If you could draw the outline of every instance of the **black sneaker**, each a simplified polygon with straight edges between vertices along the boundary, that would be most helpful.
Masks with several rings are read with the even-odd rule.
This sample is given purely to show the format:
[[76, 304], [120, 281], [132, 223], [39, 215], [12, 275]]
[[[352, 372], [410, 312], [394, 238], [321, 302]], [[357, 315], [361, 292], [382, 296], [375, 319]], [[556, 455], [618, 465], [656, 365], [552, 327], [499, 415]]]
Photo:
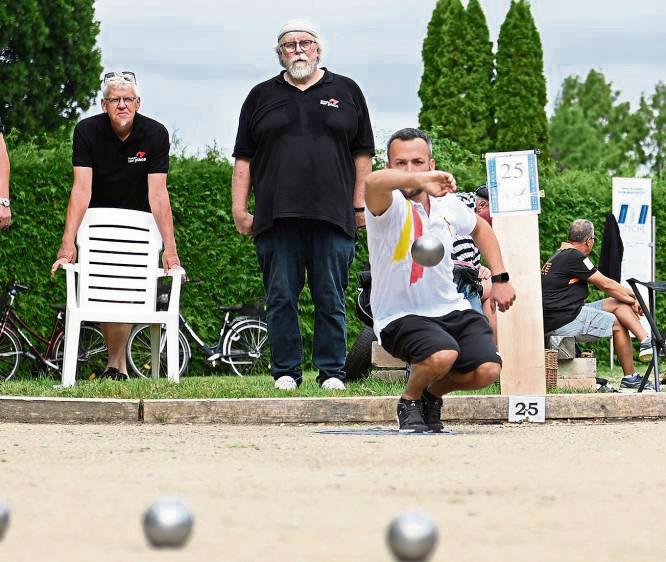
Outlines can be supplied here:
[[[636, 391], [639, 389], [642, 379], [640, 375], [636, 374], [632, 376], [625, 376], [621, 379], [620, 386], [620, 391]], [[655, 390], [653, 385], [648, 381], [644, 387], [644, 391], [650, 392]]]
[[422, 396], [423, 417], [426, 424], [430, 430], [437, 433], [441, 433], [444, 428], [443, 424], [441, 421], [441, 412], [443, 404], [442, 399], [437, 397], [425, 389]]
[[397, 414], [400, 433], [423, 433], [429, 431], [429, 427], [425, 424], [422, 412], [422, 404], [421, 400], [409, 400], [402, 398], [398, 401]]
[[118, 369], [113, 367], [107, 367], [96, 379], [102, 379], [107, 378], [116, 381], [124, 381], [129, 379], [128, 374], [120, 373]]

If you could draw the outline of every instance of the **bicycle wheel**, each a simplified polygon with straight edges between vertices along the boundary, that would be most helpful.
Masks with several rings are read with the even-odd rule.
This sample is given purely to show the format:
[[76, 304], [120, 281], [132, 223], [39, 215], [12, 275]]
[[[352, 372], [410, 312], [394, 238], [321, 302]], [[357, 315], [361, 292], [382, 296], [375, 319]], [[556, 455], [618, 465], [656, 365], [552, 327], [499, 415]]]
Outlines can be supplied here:
[[[100, 374], [106, 369], [108, 362], [108, 350], [102, 332], [95, 326], [82, 324], [80, 330], [77, 360], [77, 365], [76, 378], [81, 379], [90, 379], [95, 374]], [[62, 369], [64, 353], [65, 338], [63, 333], [55, 345], [54, 355], [57, 364]]]
[[[152, 378], [152, 358], [150, 328], [150, 324], [141, 324], [134, 327], [128, 340], [127, 351], [129, 369], [130, 375], [146, 378]], [[179, 330], [179, 344], [178, 348], [179, 358], [179, 376], [185, 375], [191, 354], [191, 350], [188, 342], [183, 332]], [[160, 336], [160, 377], [167, 377], [167, 372], [166, 329], [162, 326]]]
[[22, 346], [16, 334], [6, 326], [0, 334], [0, 383], [9, 380], [15, 375], [18, 370], [22, 356]]
[[247, 319], [233, 323], [229, 329], [223, 341], [223, 359], [227, 361], [235, 374], [239, 376], [270, 374], [271, 356], [266, 323], [255, 319]]

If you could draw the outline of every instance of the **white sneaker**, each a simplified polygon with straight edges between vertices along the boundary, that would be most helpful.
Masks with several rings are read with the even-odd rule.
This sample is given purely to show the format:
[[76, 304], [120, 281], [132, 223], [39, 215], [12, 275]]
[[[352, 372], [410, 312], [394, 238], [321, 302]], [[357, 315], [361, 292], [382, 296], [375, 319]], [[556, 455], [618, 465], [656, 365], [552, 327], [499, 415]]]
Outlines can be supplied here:
[[340, 379], [333, 377], [327, 379], [322, 383], [321, 388], [328, 390], [346, 390], [346, 386]]
[[297, 384], [294, 378], [290, 376], [282, 376], [275, 380], [274, 386], [276, 389], [285, 390], [293, 390], [297, 388]]

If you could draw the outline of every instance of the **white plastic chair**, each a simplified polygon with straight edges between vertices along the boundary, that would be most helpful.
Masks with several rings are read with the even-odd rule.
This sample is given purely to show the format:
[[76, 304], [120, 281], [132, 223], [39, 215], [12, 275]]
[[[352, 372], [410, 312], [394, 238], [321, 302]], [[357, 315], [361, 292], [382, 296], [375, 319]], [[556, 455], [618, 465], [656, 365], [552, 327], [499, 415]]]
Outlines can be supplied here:
[[170, 271], [169, 275], [173, 277], [168, 311], [156, 311], [157, 278], [165, 275], [164, 270], [158, 266], [162, 239], [153, 215], [146, 212], [109, 208], [92, 208], [87, 210], [77, 234], [78, 264], [64, 264], [67, 277], [67, 294], [65, 344], [61, 384], [66, 388], [75, 384], [80, 326], [83, 321], [151, 324], [152, 370], [154, 379], [158, 379], [160, 363], [160, 324], [166, 324], [167, 374], [169, 381], [179, 382], [178, 344], [180, 281], [185, 272], [181, 268]]

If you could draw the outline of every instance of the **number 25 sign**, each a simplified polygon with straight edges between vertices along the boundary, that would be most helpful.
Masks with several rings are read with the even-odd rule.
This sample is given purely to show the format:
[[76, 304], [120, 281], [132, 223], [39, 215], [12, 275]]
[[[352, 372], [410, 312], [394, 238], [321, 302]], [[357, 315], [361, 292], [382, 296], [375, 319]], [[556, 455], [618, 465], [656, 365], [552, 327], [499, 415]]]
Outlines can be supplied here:
[[493, 217], [505, 215], [534, 214], [540, 214], [539, 185], [536, 152], [530, 151], [491, 153], [486, 153], [487, 181], [490, 198], [490, 212]]

